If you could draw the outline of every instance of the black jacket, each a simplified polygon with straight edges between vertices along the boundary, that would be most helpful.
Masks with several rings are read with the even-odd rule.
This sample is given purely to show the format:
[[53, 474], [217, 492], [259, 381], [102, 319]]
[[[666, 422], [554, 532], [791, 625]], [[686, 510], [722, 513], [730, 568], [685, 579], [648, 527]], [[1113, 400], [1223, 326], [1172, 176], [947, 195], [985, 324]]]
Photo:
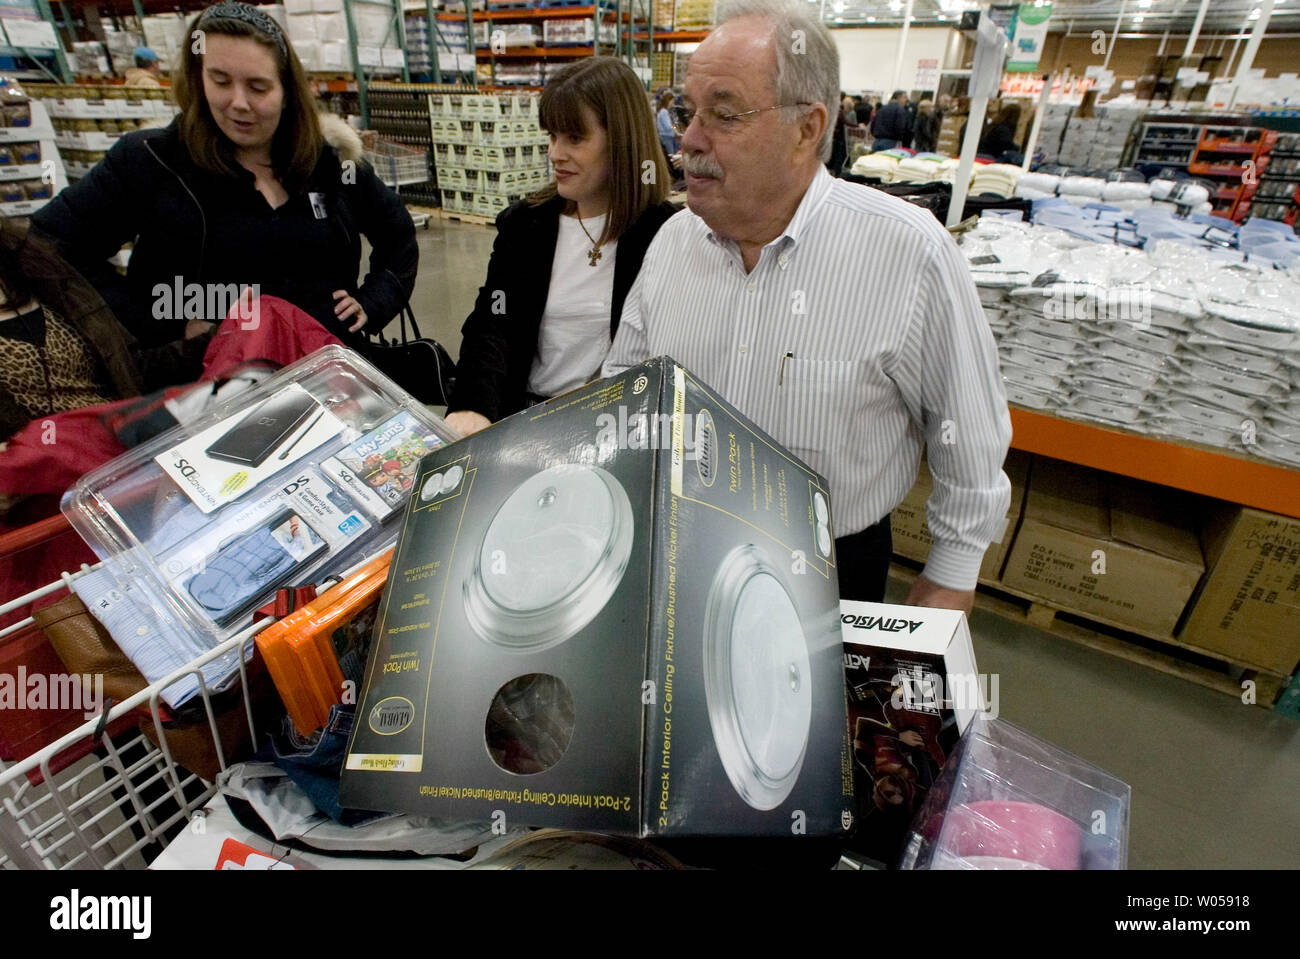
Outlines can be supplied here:
[[[382, 328], [409, 300], [419, 256], [412, 221], [401, 201], [363, 162], [346, 169], [333, 146], [325, 146], [307, 186], [273, 212], [255, 189], [251, 172], [222, 177], [194, 166], [173, 122], [168, 128], [126, 133], [86, 177], [65, 189], [32, 217], [36, 229], [56, 239], [61, 253], [97, 287], [121, 322], [145, 344], [178, 340], [188, 317], [171, 308], [174, 295], [161, 304], [155, 288], [194, 285], [258, 284], [261, 293], [287, 298], [346, 341], [346, 325], [334, 319], [332, 290], [345, 289], [361, 303], [372, 329]], [[125, 242], [135, 241], [124, 281], [106, 262]], [[357, 287], [363, 233], [372, 244], [369, 276]], [[222, 316], [203, 315], [203, 319], [219, 321]]]
[[917, 114], [914, 124], [913, 148], [918, 152], [933, 152], [937, 143], [939, 129], [941, 124], [941, 116], [933, 110], [930, 114]]
[[[526, 386], [536, 354], [541, 320], [546, 304], [564, 200], [558, 197], [535, 207], [519, 200], [496, 217], [497, 232], [485, 282], [479, 292], [474, 309], [464, 324], [455, 386], [447, 412], [466, 410], [480, 413], [494, 422], [526, 407]], [[677, 208], [666, 202], [646, 210], [617, 241], [610, 328], [611, 339], [617, 330], [623, 305], [653, 236]], [[504, 311], [494, 313], [493, 305], [501, 302], [504, 294]]]
[[907, 140], [910, 134], [909, 117], [906, 107], [898, 101], [890, 101], [881, 108], [872, 122], [871, 132], [875, 138], [894, 140], [902, 143]]
[[978, 144], [978, 154], [997, 157], [1005, 153], [1017, 150], [1017, 145], [1014, 138], [1015, 134], [1015, 126], [1010, 124], [995, 124], [986, 128]]
[[[21, 273], [32, 296], [77, 330], [84, 339], [107, 378], [107, 384], [115, 398], [132, 397], [174, 384], [176, 370], [200, 369], [204, 352], [211, 337], [207, 335], [143, 349], [117, 321], [99, 294], [46, 243], [12, 224], [6, 231], [0, 253], [4, 270]], [[0, 387], [0, 441], [26, 426], [30, 418], [26, 409], [6, 390]]]

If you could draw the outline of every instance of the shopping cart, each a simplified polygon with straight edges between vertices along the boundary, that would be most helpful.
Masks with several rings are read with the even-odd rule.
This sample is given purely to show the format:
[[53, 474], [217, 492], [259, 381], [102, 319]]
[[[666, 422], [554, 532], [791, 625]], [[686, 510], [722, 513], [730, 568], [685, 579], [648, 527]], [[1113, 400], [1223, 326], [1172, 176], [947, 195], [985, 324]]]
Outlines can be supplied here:
[[[270, 623], [264, 619], [176, 671], [69, 731], [45, 731], [54, 737], [26, 756], [0, 760], [0, 869], [142, 868], [184, 827], [201, 828], [202, 809], [217, 788], [174, 762], [159, 704], [163, 690], [186, 676], [196, 676], [219, 767], [228, 765], [210, 692], [200, 669], [206, 664], [251, 643], [252, 636]], [[71, 529], [60, 515], [0, 537], [0, 559], [36, 548]], [[97, 567], [84, 565], [50, 584], [0, 605], [0, 617], [71, 588], [72, 581]], [[7, 644], [24, 643], [33, 648], [43, 639], [31, 616], [0, 630], [0, 652]], [[239, 658], [240, 684], [236, 695], [241, 701], [253, 742], [257, 742], [252, 709], [247, 696], [246, 654]], [[142, 732], [141, 717], [152, 722], [157, 744]], [[0, 726], [13, 720], [0, 709]]]
[[428, 182], [430, 178], [427, 152], [388, 141], [377, 137], [372, 148], [367, 148], [364, 153], [366, 159], [382, 182], [395, 189], [400, 186]]

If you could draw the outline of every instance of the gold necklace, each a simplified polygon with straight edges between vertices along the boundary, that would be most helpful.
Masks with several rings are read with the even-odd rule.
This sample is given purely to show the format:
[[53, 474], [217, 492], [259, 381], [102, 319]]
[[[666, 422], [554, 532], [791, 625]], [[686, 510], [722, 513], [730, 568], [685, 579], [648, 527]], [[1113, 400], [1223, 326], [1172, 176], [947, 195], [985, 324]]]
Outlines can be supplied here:
[[589, 262], [589, 266], [596, 267], [603, 255], [597, 242], [586, 229], [579, 212], [577, 216], [581, 228], [588, 239], [592, 244], [592, 249], [588, 251]]

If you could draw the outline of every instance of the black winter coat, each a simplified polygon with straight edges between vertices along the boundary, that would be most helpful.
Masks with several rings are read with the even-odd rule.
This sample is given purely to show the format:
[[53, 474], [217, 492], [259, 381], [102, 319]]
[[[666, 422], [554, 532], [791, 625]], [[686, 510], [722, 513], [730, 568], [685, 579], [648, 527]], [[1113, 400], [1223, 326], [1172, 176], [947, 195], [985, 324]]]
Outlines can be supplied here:
[[907, 141], [910, 135], [910, 128], [909, 117], [906, 107], [897, 101], [890, 101], [881, 108], [872, 121], [871, 132], [875, 138], [893, 140], [897, 141], [901, 144]]
[[[145, 344], [180, 339], [187, 318], [175, 307], [173, 294], [162, 303], [154, 288], [194, 285], [258, 284], [261, 293], [287, 298], [343, 339], [357, 341], [334, 316], [332, 290], [346, 289], [365, 309], [369, 329], [380, 329], [406, 305], [414, 284], [419, 255], [412, 220], [399, 198], [363, 162], [346, 169], [333, 146], [326, 146], [307, 185], [274, 211], [256, 190], [251, 172], [224, 177], [194, 166], [173, 122], [168, 128], [126, 133], [88, 175], [64, 190], [32, 217], [35, 228], [57, 241], [60, 252], [96, 286], [121, 322]], [[106, 262], [125, 242], [135, 241], [125, 280]], [[362, 234], [371, 242], [370, 272], [358, 288]], [[204, 315], [200, 318], [217, 322], [223, 317]]]
[[[485, 282], [464, 325], [455, 386], [447, 411], [476, 411], [494, 422], [527, 407], [526, 386], [537, 351], [540, 324], [547, 300], [564, 199], [559, 197], [534, 207], [526, 201], [516, 202], [496, 217], [497, 232]], [[666, 202], [646, 210], [618, 239], [611, 311], [610, 337], [616, 334], [623, 306], [652, 238], [677, 208]], [[504, 293], [505, 312], [493, 313], [497, 290]]]

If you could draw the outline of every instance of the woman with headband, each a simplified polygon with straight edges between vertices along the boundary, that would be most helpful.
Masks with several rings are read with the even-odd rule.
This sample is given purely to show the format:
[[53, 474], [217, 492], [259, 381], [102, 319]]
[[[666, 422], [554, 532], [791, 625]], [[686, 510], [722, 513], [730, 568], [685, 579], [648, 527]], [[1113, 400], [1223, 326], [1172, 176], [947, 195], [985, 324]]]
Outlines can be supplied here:
[[[169, 127], [126, 134], [88, 175], [63, 191], [32, 218], [37, 229], [55, 238], [62, 253], [96, 285], [127, 328], [146, 345], [199, 334], [224, 317], [201, 311], [192, 290], [202, 290], [204, 304], [229, 302], [222, 296], [241, 285], [294, 303], [352, 346], [365, 338], [360, 331], [380, 329], [405, 306], [414, 285], [418, 253], [412, 220], [400, 200], [360, 159], [360, 139], [337, 118], [319, 115], [302, 67], [280, 26], [263, 12], [245, 3], [221, 2], [207, 8], [193, 21], [179, 68], [173, 73], [174, 95], [181, 112]], [[106, 263], [125, 242], [135, 241], [124, 281]], [[358, 284], [362, 234], [372, 245], [368, 275]], [[177, 382], [193, 379], [195, 371], [177, 371]]]

